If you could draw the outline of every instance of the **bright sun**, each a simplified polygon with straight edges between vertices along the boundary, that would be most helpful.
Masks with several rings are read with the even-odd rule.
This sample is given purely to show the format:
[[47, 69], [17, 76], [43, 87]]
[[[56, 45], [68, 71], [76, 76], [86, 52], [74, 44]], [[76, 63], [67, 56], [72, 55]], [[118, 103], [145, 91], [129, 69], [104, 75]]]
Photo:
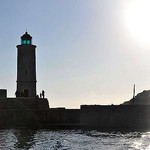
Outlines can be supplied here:
[[146, 44], [150, 43], [150, 0], [130, 0], [126, 8], [125, 19], [126, 25], [131, 34], [132, 34], [133, 38], [135, 38], [141, 42], [148, 43]]

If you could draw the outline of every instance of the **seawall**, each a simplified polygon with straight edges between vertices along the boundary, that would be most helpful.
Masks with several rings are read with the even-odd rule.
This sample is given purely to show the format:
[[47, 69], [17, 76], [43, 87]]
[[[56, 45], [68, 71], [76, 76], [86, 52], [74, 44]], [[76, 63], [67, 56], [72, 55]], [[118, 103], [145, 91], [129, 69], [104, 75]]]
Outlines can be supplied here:
[[79, 121], [80, 116], [79, 109], [78, 110], [62, 109], [46, 109], [48, 110], [27, 109], [22, 110], [20, 109], [2, 109], [4, 110], [0, 110], [0, 128], [4, 128], [21, 127], [30, 127], [34, 128], [38, 127], [43, 128], [41, 127], [47, 128], [54, 127], [62, 125], [74, 125], [78, 124], [79, 126], [80, 119]]
[[95, 105], [81, 105], [81, 109], [77, 109], [49, 108], [47, 106], [47, 99], [35, 100], [29, 102], [29, 99], [23, 102], [17, 99], [17, 100], [10, 99], [6, 102], [3, 100], [0, 101], [0, 128], [13, 128], [17, 127], [48, 128], [63, 128], [67, 129], [72, 128], [90, 129], [111, 130], [150, 130], [150, 105], [111, 105], [107, 106]]
[[101, 129], [125, 129], [125, 130], [132, 129], [150, 129], [150, 105], [121, 105], [115, 106], [111, 105], [111, 106], [89, 105], [82, 105], [81, 107], [80, 118], [80, 122], [81, 126], [88, 127], [93, 127]]
[[3, 109], [49, 109], [49, 104], [47, 99], [45, 98], [32, 98], [28, 97], [30, 98], [0, 98], [0, 110]]

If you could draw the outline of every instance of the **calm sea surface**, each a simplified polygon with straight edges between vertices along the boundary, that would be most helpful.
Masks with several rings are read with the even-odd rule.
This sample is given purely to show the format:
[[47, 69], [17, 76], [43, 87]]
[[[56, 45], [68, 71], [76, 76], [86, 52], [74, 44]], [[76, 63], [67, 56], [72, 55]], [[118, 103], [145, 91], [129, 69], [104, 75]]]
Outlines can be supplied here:
[[150, 150], [150, 132], [129, 132], [125, 133], [115, 132], [100, 132], [93, 130], [93, 131], [71, 130], [61, 130], [57, 131], [45, 130], [40, 130], [18, 129], [11, 129], [7, 130], [3, 129], [4, 130], [0, 130], [0, 149], [5, 150], [13, 149], [26, 150], [30, 149], [31, 150], [67, 150], [103, 150]]

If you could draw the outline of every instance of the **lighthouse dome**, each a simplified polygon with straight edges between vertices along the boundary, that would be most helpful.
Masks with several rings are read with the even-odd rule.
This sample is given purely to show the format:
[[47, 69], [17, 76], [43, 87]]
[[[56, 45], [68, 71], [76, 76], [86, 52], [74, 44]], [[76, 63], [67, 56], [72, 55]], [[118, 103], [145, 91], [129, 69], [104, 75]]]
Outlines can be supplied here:
[[21, 37], [21, 44], [32, 44], [32, 37], [27, 33], [29, 32], [24, 32], [26, 33], [22, 36]]

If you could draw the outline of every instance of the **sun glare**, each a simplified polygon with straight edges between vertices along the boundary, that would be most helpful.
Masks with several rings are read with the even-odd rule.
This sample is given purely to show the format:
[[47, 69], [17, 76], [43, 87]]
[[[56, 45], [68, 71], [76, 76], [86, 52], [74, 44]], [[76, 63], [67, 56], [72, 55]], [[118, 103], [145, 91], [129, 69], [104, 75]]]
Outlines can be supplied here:
[[125, 23], [127, 27], [127, 28], [130, 32], [132, 34], [133, 38], [137, 38], [135, 39], [139, 41], [147, 44], [150, 43], [150, 0], [131, 0], [127, 5], [125, 15]]

